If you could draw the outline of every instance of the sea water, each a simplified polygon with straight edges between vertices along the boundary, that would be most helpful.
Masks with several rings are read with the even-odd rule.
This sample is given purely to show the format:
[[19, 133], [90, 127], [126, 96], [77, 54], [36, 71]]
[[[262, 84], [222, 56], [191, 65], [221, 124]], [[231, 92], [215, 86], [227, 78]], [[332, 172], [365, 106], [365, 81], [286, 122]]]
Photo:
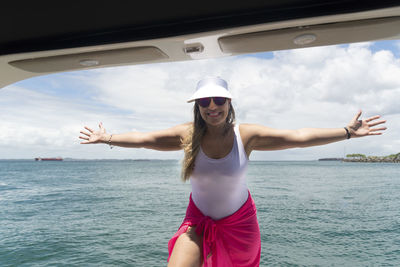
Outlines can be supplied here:
[[[10, 161], [2, 160], [0, 164], [0, 266], [166, 266], [168, 240], [179, 227], [184, 217], [190, 192], [190, 184], [180, 182], [180, 165], [178, 161], [86, 161], [36, 162], [32, 160]], [[400, 164], [380, 163], [353, 163], [306, 161], [291, 162], [250, 162], [248, 173], [248, 185], [257, 206], [262, 241], [261, 266], [400, 266]]]

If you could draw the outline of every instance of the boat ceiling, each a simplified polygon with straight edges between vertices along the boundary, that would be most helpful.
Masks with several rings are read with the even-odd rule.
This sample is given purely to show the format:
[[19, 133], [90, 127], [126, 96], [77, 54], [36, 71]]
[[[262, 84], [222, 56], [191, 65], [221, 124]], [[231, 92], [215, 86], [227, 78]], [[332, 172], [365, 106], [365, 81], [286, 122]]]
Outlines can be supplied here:
[[400, 5], [399, 1], [389, 0], [372, 1], [346, 0], [274, 0], [242, 1], [222, 0], [184, 1], [180, 0], [160, 1], [128, 1], [116, 0], [112, 1], [86, 0], [84, 1], [7, 1], [2, 2], [0, 21], [0, 55], [89, 46], [145, 40], [218, 30], [228, 28], [280, 21], [338, 14], [344, 14], [392, 7]]

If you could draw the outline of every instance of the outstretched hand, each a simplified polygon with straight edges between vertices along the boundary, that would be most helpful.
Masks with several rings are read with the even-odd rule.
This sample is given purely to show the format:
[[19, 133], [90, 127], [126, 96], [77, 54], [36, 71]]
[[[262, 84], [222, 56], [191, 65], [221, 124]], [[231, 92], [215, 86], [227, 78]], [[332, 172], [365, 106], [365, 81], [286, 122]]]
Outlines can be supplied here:
[[84, 136], [79, 136], [80, 139], [86, 140], [87, 141], [82, 141], [81, 144], [93, 144], [97, 143], [104, 142], [106, 138], [106, 131], [101, 122], [99, 124], [99, 130], [95, 131], [90, 128], [86, 126], [84, 128], [88, 131], [80, 131], [80, 133]]
[[380, 118], [380, 116], [379, 115], [373, 116], [369, 118], [362, 120], [359, 119], [362, 113], [361, 109], [350, 122], [347, 127], [348, 127], [349, 131], [350, 131], [351, 137], [361, 137], [371, 135], [381, 135], [382, 131], [386, 130], [386, 127], [375, 127], [375, 126], [383, 124], [387, 121], [385, 120], [376, 120]]

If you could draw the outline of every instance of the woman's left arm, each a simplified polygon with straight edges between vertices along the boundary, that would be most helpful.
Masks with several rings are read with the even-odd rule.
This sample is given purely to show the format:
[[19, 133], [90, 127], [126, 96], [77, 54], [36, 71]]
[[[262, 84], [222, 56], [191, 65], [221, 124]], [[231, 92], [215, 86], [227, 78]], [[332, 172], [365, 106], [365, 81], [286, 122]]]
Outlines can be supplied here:
[[323, 128], [305, 128], [294, 130], [286, 130], [274, 129], [258, 125], [243, 125], [243, 137], [245, 140], [245, 145], [248, 155], [253, 150], [276, 150], [299, 147], [307, 147], [327, 144], [347, 139], [372, 135], [381, 135], [382, 131], [386, 130], [386, 127], [375, 127], [385, 123], [387, 120], [377, 120], [381, 117], [378, 115], [362, 120], [359, 119], [362, 113], [360, 110], [346, 127], [340, 128], [325, 129]]

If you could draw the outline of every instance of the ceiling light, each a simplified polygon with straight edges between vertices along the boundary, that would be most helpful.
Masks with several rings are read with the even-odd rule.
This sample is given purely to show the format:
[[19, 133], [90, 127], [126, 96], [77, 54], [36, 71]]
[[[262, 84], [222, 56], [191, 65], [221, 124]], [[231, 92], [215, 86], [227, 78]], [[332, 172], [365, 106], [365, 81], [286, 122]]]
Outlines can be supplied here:
[[294, 41], [294, 44], [302, 46], [309, 44], [315, 41], [317, 38], [315, 34], [303, 34], [294, 38], [293, 43]]
[[90, 59], [85, 59], [80, 61], [79, 60], [79, 64], [86, 67], [90, 67], [99, 65], [99, 61], [98, 60]]

